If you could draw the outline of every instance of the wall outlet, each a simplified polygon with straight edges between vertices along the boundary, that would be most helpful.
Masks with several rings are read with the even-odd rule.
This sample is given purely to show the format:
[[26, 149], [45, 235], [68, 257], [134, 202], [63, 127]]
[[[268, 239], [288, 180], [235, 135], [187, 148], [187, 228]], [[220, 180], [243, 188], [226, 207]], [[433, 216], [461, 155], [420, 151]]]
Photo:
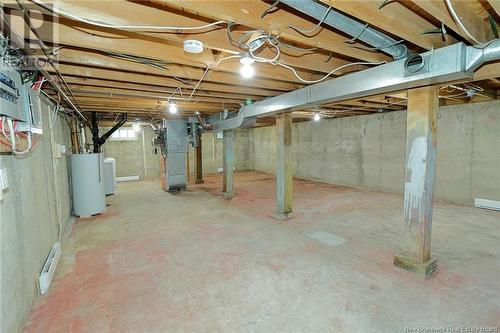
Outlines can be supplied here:
[[58, 159], [62, 158], [61, 150], [60, 145], [60, 144], [55, 143], [52, 148], [53, 154], [53, 158], [57, 158]]
[[7, 169], [3, 168], [5, 169], [0, 169], [0, 189], [2, 192], [7, 189], [8, 189], [9, 186], [8, 181], [7, 173]]

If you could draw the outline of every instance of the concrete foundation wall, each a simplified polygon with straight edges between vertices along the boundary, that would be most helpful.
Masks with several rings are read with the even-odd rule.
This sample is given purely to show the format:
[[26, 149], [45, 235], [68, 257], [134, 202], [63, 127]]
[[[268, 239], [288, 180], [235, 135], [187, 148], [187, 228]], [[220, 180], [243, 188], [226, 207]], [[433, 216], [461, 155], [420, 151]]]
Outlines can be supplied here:
[[[139, 175], [142, 179], [144, 176], [151, 177], [160, 177], [160, 164], [159, 160], [160, 156], [152, 153], [153, 149], [151, 145], [151, 140], [155, 137], [155, 133], [149, 128], [144, 128], [144, 150], [143, 147], [142, 134], [138, 134], [138, 140], [122, 141], [108, 140], [103, 146], [103, 151], [106, 157], [111, 157], [116, 159], [117, 177]], [[202, 133], [203, 156], [203, 174], [218, 173], [218, 168], [222, 168], [222, 138], [217, 138], [217, 133], [211, 132]], [[252, 131], [244, 130], [237, 130], [235, 133], [235, 144], [234, 149], [236, 170], [253, 170], [253, 146], [251, 140]], [[189, 159], [190, 173], [193, 178], [194, 175], [195, 162], [194, 157], [194, 149], [189, 144]], [[100, 131], [100, 135], [104, 134], [108, 129], [103, 127]], [[146, 159], [146, 167], [144, 167], [144, 156]], [[91, 138], [90, 133], [87, 137]]]
[[[148, 128], [143, 128], [138, 134], [138, 139], [136, 140], [124, 141], [108, 139], [103, 146], [103, 151], [105, 156], [115, 158], [116, 164], [117, 177], [133, 176], [148, 177], [160, 177], [160, 154], [153, 154], [153, 147], [151, 144], [152, 139], [156, 136], [152, 129]], [[101, 135], [109, 129], [101, 129], [100, 131]]]
[[42, 108], [44, 134], [37, 137], [35, 149], [22, 157], [7, 155], [0, 155], [0, 168], [7, 168], [9, 187], [4, 193], [4, 199], [0, 203], [0, 292], [1, 298], [0, 321], [0, 332], [20, 332], [28, 316], [34, 300], [38, 293], [37, 288], [38, 276], [51, 248], [58, 240], [63, 228], [71, 223], [70, 187], [68, 174], [69, 156], [64, 154], [59, 160], [52, 157], [52, 143], [65, 144], [67, 148], [71, 148], [69, 128], [63, 118], [58, 117], [51, 132], [49, 124], [49, 115], [52, 111], [45, 103]]
[[[293, 125], [293, 149], [294, 173], [296, 177], [358, 187], [363, 187], [392, 192], [402, 192], [404, 184], [404, 167], [406, 124], [406, 112], [393, 112], [385, 114], [380, 114], [298, 123]], [[490, 102], [441, 107], [438, 116], [437, 162], [436, 187], [435, 198], [456, 203], [472, 204], [476, 197], [500, 201], [500, 102]], [[256, 170], [274, 173], [276, 137], [275, 127], [249, 129], [249, 138], [252, 148], [246, 149], [252, 152], [245, 163]]]
[[[217, 173], [219, 168], [223, 167], [222, 153], [223, 145], [222, 137], [217, 137], [217, 133], [213, 132], [207, 132], [202, 134], [202, 140], [203, 150], [202, 148], [203, 170], [203, 174]], [[235, 130], [234, 156], [235, 170], [253, 170], [253, 147], [251, 139], [252, 134], [251, 131], [245, 130]], [[194, 165], [191, 161], [192, 169], [194, 169]]]

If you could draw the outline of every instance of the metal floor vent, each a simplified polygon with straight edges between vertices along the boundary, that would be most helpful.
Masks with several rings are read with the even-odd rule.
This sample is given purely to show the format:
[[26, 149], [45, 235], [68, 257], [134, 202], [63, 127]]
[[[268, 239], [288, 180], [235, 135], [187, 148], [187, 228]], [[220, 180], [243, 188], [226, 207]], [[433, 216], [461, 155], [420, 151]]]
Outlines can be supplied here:
[[314, 232], [307, 234], [307, 236], [329, 246], [336, 247], [342, 245], [348, 241], [346, 239], [335, 234], [323, 231], [314, 231]]

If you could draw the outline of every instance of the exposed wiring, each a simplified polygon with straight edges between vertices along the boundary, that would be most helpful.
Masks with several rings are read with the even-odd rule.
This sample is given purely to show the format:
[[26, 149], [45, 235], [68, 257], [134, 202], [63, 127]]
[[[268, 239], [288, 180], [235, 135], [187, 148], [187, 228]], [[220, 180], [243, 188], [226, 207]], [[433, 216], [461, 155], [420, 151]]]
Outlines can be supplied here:
[[320, 20], [313, 28], [307, 30], [299, 28], [292, 26], [288, 26], [288, 28], [292, 29], [301, 34], [306, 36], [321, 27], [321, 25], [324, 21], [331, 10], [332, 8], [333, 7], [329, 6]]
[[264, 12], [260, 15], [260, 19], [262, 19], [268, 14], [273, 11], [277, 10], [277, 6], [280, 1], [281, 0], [275, 0], [267, 9], [263, 11]]
[[211, 66], [207, 66], [202, 76], [193, 89], [188, 99], [187, 98], [187, 102], [191, 101], [192, 98], [197, 89], [208, 73], [209, 70], [217, 67], [221, 62], [231, 59], [237, 58], [241, 58], [241, 55], [234, 55], [230, 56], [224, 57], [218, 60], [215, 64]]
[[368, 51], [373, 52], [385, 49], [399, 44], [404, 43], [404, 40], [399, 40], [394, 42], [393, 42], [383, 46], [375, 47], [370, 47], [358, 45], [351, 45], [351, 47], [352, 47]]
[[343, 42], [345, 43], [352, 44], [356, 43], [357, 39], [362, 35], [369, 26], [368, 22], [361, 30], [357, 35], [350, 39], [346, 41]]
[[[285, 43], [281, 41], [278, 41], [279, 45], [284, 47], [294, 49], [301, 52], [306, 53], [311, 53], [317, 50], [319, 49], [315, 47], [313, 48], [303, 48], [299, 47], [289, 44]], [[284, 52], [282, 51], [282, 53], [286, 53]]]
[[210, 28], [229, 23], [228, 21], [218, 21], [203, 25], [199, 26], [159, 26], [137, 25], [121, 25], [109, 24], [104, 22], [82, 18], [73, 14], [67, 12], [57, 8], [53, 6], [48, 5], [43, 2], [39, 0], [30, 0], [34, 3], [60, 16], [62, 16], [84, 23], [105, 28], [110, 28], [127, 30], [131, 31], [152, 32], [159, 32], [174, 31], [176, 34], [180, 31], [186, 31], [201, 30]]
[[[11, 146], [11, 151], [16, 155], [23, 155], [31, 151], [32, 145], [32, 136], [31, 132], [27, 132], [27, 145], [26, 149], [22, 151], [18, 151], [16, 146], [16, 142], [15, 127], [12, 120], [13, 119], [7, 118], [6, 122], [8, 127], [9, 127], [9, 136], [8, 140]], [[2, 132], [5, 136], [6, 135], [4, 127], [5, 127], [5, 117], [2, 122]]]
[[282, 67], [286, 68], [292, 71], [295, 76], [302, 82], [306, 84], [311, 84], [318, 83], [323, 81], [336, 72], [340, 70], [351, 66], [360, 65], [380, 65], [386, 63], [386, 61], [383, 61], [379, 62], [356, 62], [350, 63], [337, 67], [321, 78], [316, 80], [306, 80], [300, 77], [294, 68], [289, 66], [282, 63], [271, 63], [274, 65], [278, 65]]
[[447, 7], [452, 17], [455, 22], [466, 35], [473, 41], [477, 44], [481, 44], [468, 30], [465, 26], [452, 5], [450, 0], [444, 0]]
[[226, 33], [230, 44], [244, 50], [248, 50], [249, 46], [248, 45], [244, 43], [252, 34], [259, 32], [264, 33], [262, 30], [253, 30], [245, 31], [241, 32], [241, 35], [238, 40], [236, 40], [232, 37], [233, 27], [239, 24], [235, 23], [229, 23], [226, 29]]
[[112, 57], [128, 61], [146, 65], [158, 69], [163, 70], [167, 70], [168, 72], [168, 68], [164, 66], [170, 64], [170, 63], [166, 61], [158, 60], [146, 57], [131, 55], [119, 52], [105, 51], [97, 51], [99, 52], [109, 56]]
[[333, 52], [330, 52], [329, 56], [328, 57], [324, 62], [327, 63], [333, 58]]

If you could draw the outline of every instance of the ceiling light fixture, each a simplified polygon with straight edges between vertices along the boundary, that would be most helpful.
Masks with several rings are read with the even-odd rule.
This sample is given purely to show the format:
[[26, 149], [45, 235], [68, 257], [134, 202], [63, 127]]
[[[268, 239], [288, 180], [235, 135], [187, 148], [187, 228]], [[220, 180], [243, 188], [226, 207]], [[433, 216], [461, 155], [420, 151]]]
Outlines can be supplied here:
[[196, 40], [191, 39], [189, 40], [185, 40], [183, 43], [183, 48], [185, 52], [193, 54], [197, 54], [202, 53], [204, 49], [204, 45], [203, 42]]
[[140, 124], [138, 123], [134, 123], [133, 122], [132, 127], [135, 132], [139, 132], [140, 130]]
[[249, 78], [253, 77], [254, 73], [255, 73], [254, 69], [252, 66], [253, 62], [254, 64], [254, 59], [253, 59], [247, 55], [244, 56], [240, 58], [240, 63], [243, 65], [240, 70], [240, 74], [241, 74], [243, 78], [249, 79]]
[[319, 113], [315, 113], [313, 117], [314, 121], [318, 121], [322, 118], [321, 117]]
[[169, 102], [169, 106], [168, 108], [170, 113], [172, 114], [176, 114], [178, 110], [177, 105], [175, 103], [171, 102]]

